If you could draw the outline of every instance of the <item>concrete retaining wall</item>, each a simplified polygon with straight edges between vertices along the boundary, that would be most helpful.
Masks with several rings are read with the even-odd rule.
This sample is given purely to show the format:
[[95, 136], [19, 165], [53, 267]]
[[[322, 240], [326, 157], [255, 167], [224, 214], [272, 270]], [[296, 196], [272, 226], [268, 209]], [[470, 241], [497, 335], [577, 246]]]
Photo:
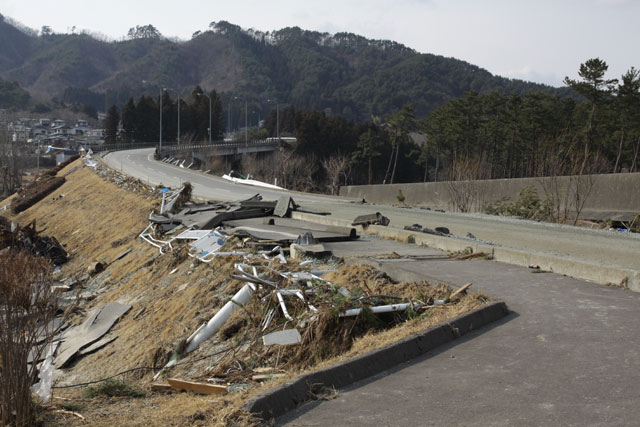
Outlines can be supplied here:
[[397, 204], [400, 190], [405, 198], [404, 203], [414, 206], [425, 206], [433, 209], [460, 210], [460, 204], [466, 204], [469, 211], [480, 211], [485, 204], [493, 203], [506, 197], [513, 201], [517, 200], [522, 189], [530, 186], [536, 189], [541, 199], [549, 198], [554, 199], [573, 216], [575, 215], [575, 200], [576, 188], [580, 189], [578, 194], [585, 194], [590, 190], [580, 217], [587, 219], [599, 219], [628, 220], [640, 212], [640, 173], [624, 173], [583, 176], [579, 177], [529, 178], [453, 182], [437, 182], [379, 185], [345, 186], [340, 189], [340, 196], [381, 204]]

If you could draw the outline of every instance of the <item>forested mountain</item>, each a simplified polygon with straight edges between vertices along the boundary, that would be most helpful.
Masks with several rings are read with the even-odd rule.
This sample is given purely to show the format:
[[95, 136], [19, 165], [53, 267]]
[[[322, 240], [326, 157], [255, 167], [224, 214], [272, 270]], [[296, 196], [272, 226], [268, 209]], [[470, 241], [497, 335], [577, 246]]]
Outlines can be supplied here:
[[20, 28], [0, 17], [0, 77], [18, 84], [39, 99], [55, 99], [70, 103], [90, 103], [101, 111], [113, 104], [122, 105], [129, 97], [157, 93], [160, 87], [172, 88], [176, 92], [187, 93], [197, 86], [222, 93], [225, 102], [235, 98], [246, 99], [256, 108], [267, 108], [267, 99], [308, 109], [327, 110], [352, 120], [366, 120], [371, 114], [382, 115], [396, 111], [409, 102], [413, 104], [417, 116], [422, 116], [471, 90], [481, 93], [492, 91], [520, 95], [535, 91], [567, 95], [567, 90], [495, 76], [478, 67], [456, 59], [420, 53], [392, 41], [367, 39], [350, 33], [329, 34], [307, 31], [294, 27], [272, 32], [245, 30], [226, 22], [212, 23], [207, 31], [195, 33], [190, 41], [175, 41], [162, 37], [152, 25], [132, 28], [126, 41], [105, 41], [88, 34], [54, 34], [44, 26], [41, 32]]

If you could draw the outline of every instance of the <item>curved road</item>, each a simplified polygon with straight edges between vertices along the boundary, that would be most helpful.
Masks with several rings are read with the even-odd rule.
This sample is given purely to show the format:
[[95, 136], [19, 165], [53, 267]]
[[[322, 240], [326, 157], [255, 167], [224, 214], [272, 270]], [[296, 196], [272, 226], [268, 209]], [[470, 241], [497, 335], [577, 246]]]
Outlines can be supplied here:
[[241, 200], [260, 192], [266, 200], [275, 199], [286, 193], [305, 206], [316, 209], [330, 211], [334, 217], [351, 220], [358, 215], [379, 212], [391, 219], [392, 226], [401, 227], [417, 223], [430, 228], [441, 226], [448, 227], [456, 236], [465, 236], [470, 232], [479, 239], [502, 246], [556, 255], [573, 257], [597, 263], [604, 263], [629, 269], [640, 270], [640, 235], [588, 229], [563, 225], [543, 223], [479, 214], [443, 213], [414, 208], [401, 208], [383, 205], [363, 205], [344, 198], [305, 193], [265, 189], [233, 183], [218, 177], [156, 161], [152, 159], [153, 148], [114, 152], [106, 155], [103, 160], [113, 168], [152, 184], [162, 184], [176, 188], [184, 181], [190, 181], [194, 188], [194, 195], [207, 199], [224, 201]]

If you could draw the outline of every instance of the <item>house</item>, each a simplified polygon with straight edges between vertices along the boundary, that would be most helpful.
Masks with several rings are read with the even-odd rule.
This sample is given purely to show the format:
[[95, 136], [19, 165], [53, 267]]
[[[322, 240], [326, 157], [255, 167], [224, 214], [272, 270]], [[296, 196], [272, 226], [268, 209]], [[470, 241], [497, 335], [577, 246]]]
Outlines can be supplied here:
[[74, 127], [70, 129], [70, 133], [73, 135], [84, 135], [88, 132], [87, 131], [91, 129], [88, 122], [85, 120], [78, 120]]
[[12, 138], [13, 142], [20, 142], [24, 143], [28, 141], [31, 137], [31, 128], [27, 124], [26, 118], [10, 122], [7, 129]]
[[105, 137], [105, 133], [104, 129], [90, 129], [85, 133], [86, 141], [87, 143], [92, 144], [103, 144], [104, 142]]

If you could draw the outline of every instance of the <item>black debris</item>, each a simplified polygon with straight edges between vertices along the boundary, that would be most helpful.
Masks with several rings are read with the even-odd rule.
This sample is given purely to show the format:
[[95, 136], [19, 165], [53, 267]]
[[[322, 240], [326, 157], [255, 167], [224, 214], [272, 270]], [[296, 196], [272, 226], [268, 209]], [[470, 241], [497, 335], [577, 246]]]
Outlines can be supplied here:
[[356, 217], [353, 222], [352, 226], [360, 225], [364, 227], [371, 225], [375, 225], [388, 226], [390, 222], [389, 218], [384, 216], [378, 212], [374, 213], [376, 214], [363, 215]]
[[36, 231], [36, 225], [35, 220], [25, 227], [21, 227], [17, 224], [11, 222], [4, 217], [0, 217], [0, 251], [6, 248], [19, 250], [24, 249], [34, 256], [42, 257], [50, 259], [53, 264], [57, 266], [64, 264], [68, 261], [68, 256], [66, 251], [60, 243], [52, 236], [41, 236], [40, 232]]

